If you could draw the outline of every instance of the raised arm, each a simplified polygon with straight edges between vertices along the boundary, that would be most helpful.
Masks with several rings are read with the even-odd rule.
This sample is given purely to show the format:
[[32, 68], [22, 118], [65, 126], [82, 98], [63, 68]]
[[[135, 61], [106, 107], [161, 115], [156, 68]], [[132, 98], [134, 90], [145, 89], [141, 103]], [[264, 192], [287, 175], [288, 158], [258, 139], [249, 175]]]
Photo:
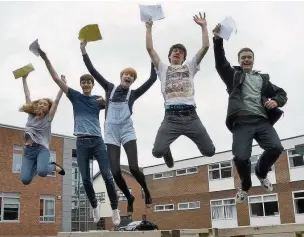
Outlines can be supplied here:
[[61, 89], [66, 95], [68, 92], [68, 87], [64, 81], [60, 79], [57, 73], [54, 69], [50, 61], [45, 53], [40, 49], [39, 48], [39, 53], [41, 57], [44, 61], [49, 72], [51, 76], [55, 82]]
[[[53, 120], [54, 116], [56, 112], [61, 98], [63, 94], [63, 91], [60, 89], [58, 93], [54, 102], [53, 103], [49, 113], [50, 119], [51, 120]], [[64, 81], [62, 82], [66, 84], [66, 80], [64, 75], [61, 75], [61, 80]]]
[[25, 97], [25, 99], [27, 104], [31, 102], [30, 94], [29, 89], [27, 83], [27, 79], [28, 75], [27, 75], [23, 77], [22, 76], [23, 86]]
[[136, 99], [143, 95], [154, 83], [157, 79], [157, 76], [153, 63], [151, 63], [151, 70], [149, 79], [143, 84], [138, 88], [135, 90], [134, 91], [134, 95]]
[[152, 32], [152, 27], [153, 23], [151, 20], [150, 22], [146, 22], [146, 48], [155, 67], [158, 69], [159, 65], [160, 59], [158, 55], [154, 49], [153, 47]]
[[223, 39], [217, 35], [220, 31], [221, 24], [218, 24], [213, 31], [214, 35], [213, 40], [214, 46], [215, 66], [218, 73], [221, 78], [226, 85], [229, 92], [233, 87], [233, 79], [235, 70], [226, 59], [225, 53], [223, 45]]
[[203, 18], [200, 12], [199, 15], [200, 16], [194, 16], [193, 18], [196, 23], [201, 26], [202, 34], [202, 45], [201, 49], [197, 52], [196, 57], [197, 65], [199, 65], [204, 57], [208, 51], [210, 45], [209, 43], [209, 39], [207, 26], [207, 22], [205, 16], [206, 16], [204, 12], [204, 16]]
[[85, 41], [80, 43], [80, 47], [83, 58], [83, 60], [87, 68], [90, 73], [103, 88], [107, 91], [112, 84], [103, 77], [94, 67], [86, 51], [86, 49], [87, 41], [86, 43]]

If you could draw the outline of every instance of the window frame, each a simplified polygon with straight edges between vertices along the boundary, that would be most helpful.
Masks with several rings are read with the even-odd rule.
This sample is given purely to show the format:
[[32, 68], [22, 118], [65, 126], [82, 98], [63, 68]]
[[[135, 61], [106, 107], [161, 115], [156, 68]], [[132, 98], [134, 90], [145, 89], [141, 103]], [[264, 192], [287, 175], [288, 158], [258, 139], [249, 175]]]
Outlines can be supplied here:
[[[291, 158], [302, 154], [299, 154], [289, 155], [289, 151], [295, 151], [295, 149], [293, 148], [289, 148], [291, 149], [286, 149], [286, 153], [288, 160], [288, 165], [290, 170], [293, 169], [304, 168], [304, 165], [302, 166], [291, 167], [290, 161], [290, 157]], [[302, 155], [303, 160], [304, 162], [304, 155]]]
[[[269, 193], [271, 194], [256, 195], [248, 196], [248, 204], [249, 218], [263, 218], [276, 217], [280, 217], [280, 205], [277, 193]], [[269, 196], [274, 196], [276, 197], [276, 201], [278, 205], [278, 215], [268, 216], [265, 215], [265, 209], [264, 202], [265, 204], [264, 197]], [[263, 211], [263, 216], [252, 216], [251, 213], [251, 205], [249, 205], [254, 203], [262, 203]], [[262, 202], [250, 202], [250, 198], [254, 197], [260, 197], [262, 198]], [[270, 201], [265, 201], [268, 202]]]
[[[21, 170], [23, 159], [23, 147], [22, 145], [18, 145], [14, 144], [13, 146], [12, 161], [12, 173], [17, 174], [21, 172]], [[15, 170], [14, 167], [15, 169], [14, 164], [15, 164], [14, 161], [14, 157], [15, 155], [19, 155], [21, 156], [21, 160], [20, 171]], [[21, 151], [21, 154], [15, 154], [15, 151]]]
[[[198, 173], [198, 168], [197, 166], [194, 166], [190, 167], [179, 169], [175, 171], [175, 174], [178, 178], [178, 176], [182, 176], [194, 174]], [[178, 174], [178, 171], [184, 171], [185, 169], [186, 173], [180, 174]], [[197, 170], [190, 172], [192, 171], [187, 171], [190, 169], [194, 169], [194, 168]]]
[[[200, 201], [191, 201], [189, 202], [182, 202], [177, 204], [177, 210], [181, 211], [190, 210], [195, 210], [200, 209]], [[190, 208], [190, 204], [193, 203], [195, 203], [195, 206], [198, 202], [198, 207]], [[180, 204], [181, 205], [183, 204], [187, 204], [189, 206], [186, 208], [180, 208]]]
[[[55, 196], [47, 195], [40, 195], [39, 204], [39, 208], [40, 206], [41, 200], [43, 200], [43, 216], [39, 216], [39, 222], [42, 223], [55, 223], [56, 221], [56, 198]], [[53, 201], [54, 205], [54, 215], [50, 216], [51, 215], [45, 215], [45, 203], [46, 199], [48, 201]], [[45, 221], [44, 218], [47, 217], [45, 218], [54, 217], [54, 221]], [[40, 219], [43, 218], [43, 220]], [[40, 212], [40, 209], [39, 210]]]
[[[0, 209], [1, 207], [0, 214], [0, 223], [20, 223], [21, 206], [20, 195], [19, 193], [10, 193], [0, 192], [1, 203]], [[4, 211], [5, 199], [17, 199], [19, 201], [18, 204], [18, 220], [4, 220]]]
[[[222, 180], [234, 178], [234, 172], [232, 162], [232, 160], [226, 160], [224, 161], [213, 163], [208, 164], [208, 179], [209, 183], [211, 181]], [[222, 176], [221, 171], [222, 169], [226, 169], [227, 168], [231, 168], [231, 177], [223, 178], [221, 176]], [[219, 171], [220, 177], [221, 178], [216, 179], [212, 179], [210, 176], [210, 172], [215, 171], [217, 170]], [[211, 164], [212, 165], [214, 165], [217, 164], [219, 165], [219, 168], [216, 168], [210, 169]], [[224, 163], [228, 163], [229, 161], [230, 165], [225, 167], [221, 167], [221, 164]]]
[[304, 193], [304, 190], [300, 190], [296, 191], [292, 191], [292, 197], [294, 209], [294, 215], [297, 216], [295, 215], [304, 216], [304, 213], [296, 213], [296, 205], [295, 200], [297, 200], [301, 199], [299, 200], [303, 199], [304, 201], [304, 197], [299, 198], [295, 198], [294, 195], [296, 193]]
[[[238, 218], [237, 211], [237, 207], [236, 203], [235, 198], [224, 198], [222, 199], [214, 199], [210, 200], [210, 217], [211, 221], [215, 221], [230, 220], [236, 220]], [[225, 206], [235, 206], [236, 212], [236, 216], [233, 218], [227, 218], [213, 219], [212, 216], [212, 207], [219, 207], [224, 207], [223, 210], [224, 212], [225, 208]], [[223, 202], [228, 200], [234, 200], [234, 204], [223, 204], [225, 203]], [[220, 201], [223, 203], [220, 205], [214, 205], [212, 206], [212, 202], [216, 202], [214, 201]]]
[[[174, 204], [157, 204], [159, 205], [154, 205], [153, 212], [163, 212], [174, 211], [175, 209], [175, 205]], [[172, 206], [171, 205], [174, 207], [171, 209], [167, 210], [166, 211], [165, 206], [170, 206], [168, 205]], [[158, 207], [161, 206], [165, 208], [162, 210], [156, 210], [156, 207]]]
[[[174, 174], [173, 176], [173, 171], [164, 171], [166, 172], [161, 172], [153, 174], [153, 180], [165, 179], [169, 178], [173, 178]], [[162, 176], [162, 177], [157, 178], [154, 176], [159, 174], [162, 174]], [[166, 177], [163, 176], [164, 173], [165, 174], [166, 173], [170, 173], [170, 175]]]

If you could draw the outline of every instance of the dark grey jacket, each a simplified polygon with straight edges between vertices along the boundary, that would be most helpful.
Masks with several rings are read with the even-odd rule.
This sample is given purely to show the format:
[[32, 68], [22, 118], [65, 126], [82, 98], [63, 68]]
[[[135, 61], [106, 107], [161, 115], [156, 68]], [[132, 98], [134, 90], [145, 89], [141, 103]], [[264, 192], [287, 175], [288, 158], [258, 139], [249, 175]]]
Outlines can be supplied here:
[[[232, 67], [225, 57], [225, 52], [223, 46], [223, 39], [217, 39], [213, 38], [214, 45], [215, 65], [217, 71], [219, 75], [227, 87], [227, 91], [229, 95], [229, 99], [227, 112], [226, 123], [227, 128], [231, 131], [233, 126], [233, 124], [237, 117], [237, 112], [244, 110], [244, 105], [241, 94], [242, 92], [241, 88], [243, 83], [245, 79], [246, 74], [241, 67], [238, 66]], [[266, 102], [268, 98], [275, 100], [278, 104], [278, 107], [282, 107], [286, 104], [287, 100], [287, 95], [285, 91], [281, 88], [271, 83], [270, 80], [269, 74], [259, 74], [263, 80], [263, 84], [261, 93], [262, 105]], [[270, 110], [266, 110], [269, 122], [273, 125], [277, 122], [284, 112], [278, 108]]]

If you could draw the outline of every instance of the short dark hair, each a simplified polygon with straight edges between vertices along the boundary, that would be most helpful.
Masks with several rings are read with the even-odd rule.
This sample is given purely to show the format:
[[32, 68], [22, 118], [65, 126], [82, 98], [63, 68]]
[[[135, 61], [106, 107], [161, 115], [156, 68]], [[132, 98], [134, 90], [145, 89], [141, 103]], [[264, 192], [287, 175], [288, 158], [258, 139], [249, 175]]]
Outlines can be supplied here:
[[173, 50], [176, 49], [176, 48], [181, 50], [184, 51], [184, 61], [186, 60], [187, 52], [186, 47], [182, 44], [175, 44], [171, 46], [169, 52], [168, 57], [170, 62], [170, 56]]
[[249, 49], [251, 48], [246, 47], [244, 48], [242, 48], [238, 53], [238, 60], [239, 58], [241, 53], [244, 52], [251, 52], [253, 55], [254, 58], [254, 54], [253, 50]]
[[81, 76], [80, 79], [80, 83], [85, 80], [87, 81], [88, 80], [92, 82], [92, 84], [94, 84], [94, 80], [93, 76], [92, 76], [89, 74], [85, 74]]

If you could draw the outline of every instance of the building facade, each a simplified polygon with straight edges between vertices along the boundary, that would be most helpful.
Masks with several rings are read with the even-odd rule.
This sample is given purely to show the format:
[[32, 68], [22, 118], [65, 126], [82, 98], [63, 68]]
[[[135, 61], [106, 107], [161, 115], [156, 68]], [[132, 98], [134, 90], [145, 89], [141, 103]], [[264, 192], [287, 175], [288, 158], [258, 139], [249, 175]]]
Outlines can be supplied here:
[[[24, 185], [20, 179], [20, 173], [22, 160], [23, 142], [23, 130], [19, 128], [0, 125], [0, 215], [0, 236], [7, 235], [22, 235], [26, 233], [28, 235], [56, 235], [62, 228], [62, 213], [63, 202], [62, 198], [65, 194], [63, 187], [63, 178], [55, 172], [51, 175], [44, 178], [36, 176], [30, 185]], [[63, 137], [54, 135], [50, 145], [51, 155], [51, 159], [61, 164], [63, 163]]]
[[[119, 199], [119, 205], [118, 207], [120, 211], [121, 218], [121, 222], [120, 226], [124, 226], [128, 224], [133, 221], [142, 220], [142, 216], [146, 214], [145, 201], [142, 189], [133, 176], [130, 172], [128, 166], [121, 165], [122, 174], [128, 186], [130, 191], [134, 195], [135, 199], [133, 207], [134, 211], [132, 215], [133, 216], [129, 216], [127, 212], [127, 200], [123, 193], [119, 189], [116, 184], [116, 188]], [[109, 196], [108, 198], [106, 187], [100, 172], [99, 172], [94, 175], [93, 180], [94, 189], [100, 196], [104, 197], [101, 203], [101, 217], [102, 215], [101, 222], [105, 223], [103, 227], [107, 230], [113, 230], [114, 226], [112, 222], [112, 211], [110, 205]]]
[[236, 192], [236, 188], [240, 186], [238, 175], [233, 165], [231, 151], [218, 153], [211, 157], [197, 157], [180, 161], [176, 161], [174, 167], [169, 169], [165, 164], [157, 165], [143, 168], [146, 176], [149, 187], [153, 196], [153, 208], [147, 212], [147, 219], [158, 225], [160, 229], [201, 228], [208, 228], [212, 227], [221, 228], [225, 228], [241, 226], [258, 226], [289, 223], [304, 223], [304, 164], [303, 155], [295, 152], [295, 145], [304, 144], [304, 135], [296, 137], [282, 140], [282, 143], [285, 149], [280, 158], [272, 168], [269, 174], [270, 179], [274, 185], [274, 191], [271, 193], [265, 193], [254, 173], [254, 167], [256, 163], [263, 151], [259, 146], [253, 146], [251, 159], [252, 165], [252, 179], [253, 187], [249, 192], [248, 203], [244, 204], [236, 204], [234, 199]]

